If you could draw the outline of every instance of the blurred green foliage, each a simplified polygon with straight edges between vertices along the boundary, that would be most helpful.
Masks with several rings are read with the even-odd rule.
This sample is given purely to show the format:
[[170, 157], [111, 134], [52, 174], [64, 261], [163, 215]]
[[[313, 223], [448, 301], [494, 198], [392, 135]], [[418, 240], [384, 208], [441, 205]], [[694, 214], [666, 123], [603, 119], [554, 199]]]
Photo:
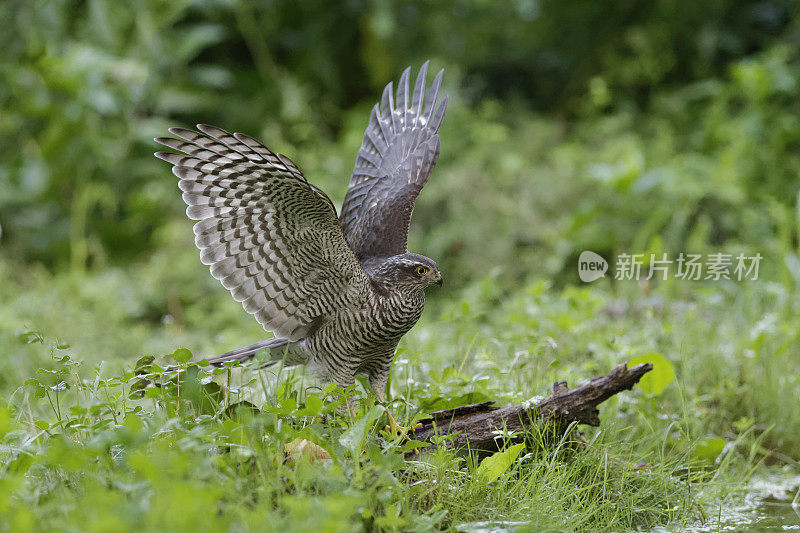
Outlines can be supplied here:
[[8, 0], [1, 5], [0, 54], [0, 220], [3, 252], [25, 261], [41, 261], [50, 269], [68, 266], [79, 269], [138, 258], [165, 244], [163, 231], [182, 215], [176, 186], [166, 167], [152, 157], [153, 139], [171, 125], [207, 122], [252, 134], [291, 157], [338, 202], [342, 197], [369, 110], [384, 84], [428, 58], [448, 70], [444, 88], [453, 100], [442, 131], [443, 153], [439, 167], [418, 206], [412, 245], [443, 262], [450, 279], [459, 285], [501, 264], [514, 278], [532, 271], [556, 274], [584, 247], [600, 252], [677, 250], [724, 246], [757, 247], [774, 258], [772, 274], [782, 271], [783, 255], [797, 246], [796, 220], [793, 211], [800, 181], [800, 115], [796, 95], [800, 78], [800, 10], [796, 3], [780, 1], [515, 1], [312, 2], [208, 0], [144, 1]]

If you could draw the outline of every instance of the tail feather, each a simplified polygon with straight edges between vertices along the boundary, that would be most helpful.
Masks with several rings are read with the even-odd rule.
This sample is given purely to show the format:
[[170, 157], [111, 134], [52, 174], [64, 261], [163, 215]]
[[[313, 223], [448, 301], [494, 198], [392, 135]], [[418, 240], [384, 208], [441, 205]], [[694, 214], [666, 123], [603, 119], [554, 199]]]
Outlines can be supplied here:
[[280, 362], [283, 358], [285, 354], [291, 347], [292, 343], [286, 338], [270, 338], [251, 345], [247, 346], [207, 359], [210, 364], [218, 366], [226, 362], [233, 361], [243, 362], [253, 358], [258, 351], [264, 349], [269, 349], [273, 352], [270, 354], [271, 360], [266, 362], [264, 366], [268, 366]]

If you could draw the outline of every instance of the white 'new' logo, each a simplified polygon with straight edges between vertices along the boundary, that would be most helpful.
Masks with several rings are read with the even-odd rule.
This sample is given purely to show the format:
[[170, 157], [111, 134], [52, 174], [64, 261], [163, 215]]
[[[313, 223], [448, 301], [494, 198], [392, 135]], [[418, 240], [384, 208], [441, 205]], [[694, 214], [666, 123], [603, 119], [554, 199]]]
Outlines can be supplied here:
[[605, 276], [608, 269], [608, 263], [603, 257], [591, 251], [582, 251], [579, 257], [578, 264], [578, 271], [580, 279], [584, 282], [591, 282]]

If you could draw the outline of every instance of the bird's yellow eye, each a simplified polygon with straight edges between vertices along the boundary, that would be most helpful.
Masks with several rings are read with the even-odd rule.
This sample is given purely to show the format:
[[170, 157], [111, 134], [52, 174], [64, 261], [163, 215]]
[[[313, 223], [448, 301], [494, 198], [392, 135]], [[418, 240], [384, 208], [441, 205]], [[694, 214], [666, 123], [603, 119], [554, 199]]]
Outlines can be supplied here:
[[427, 268], [423, 266], [419, 266], [418, 268], [417, 266], [416, 272], [418, 275], [423, 276], [428, 273], [428, 268]]

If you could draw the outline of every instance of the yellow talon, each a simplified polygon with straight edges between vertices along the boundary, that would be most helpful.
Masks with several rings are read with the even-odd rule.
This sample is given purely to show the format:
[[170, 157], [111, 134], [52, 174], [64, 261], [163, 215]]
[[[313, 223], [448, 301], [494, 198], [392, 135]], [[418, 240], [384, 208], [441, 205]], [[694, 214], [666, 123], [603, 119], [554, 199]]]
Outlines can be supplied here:
[[[409, 427], [398, 425], [387, 406], [386, 413], [389, 420], [389, 425], [385, 426], [383, 430], [396, 434], [406, 436], [408, 432], [422, 427], [421, 422]], [[374, 389], [379, 400], [383, 404], [385, 401], [385, 396], [383, 392], [380, 388]]]
[[421, 428], [423, 424], [419, 423], [412, 426], [402, 426], [397, 423], [389, 410], [387, 408], [386, 413], [389, 420], [389, 425], [384, 427], [384, 431], [388, 431], [400, 435], [406, 435], [410, 431]]

